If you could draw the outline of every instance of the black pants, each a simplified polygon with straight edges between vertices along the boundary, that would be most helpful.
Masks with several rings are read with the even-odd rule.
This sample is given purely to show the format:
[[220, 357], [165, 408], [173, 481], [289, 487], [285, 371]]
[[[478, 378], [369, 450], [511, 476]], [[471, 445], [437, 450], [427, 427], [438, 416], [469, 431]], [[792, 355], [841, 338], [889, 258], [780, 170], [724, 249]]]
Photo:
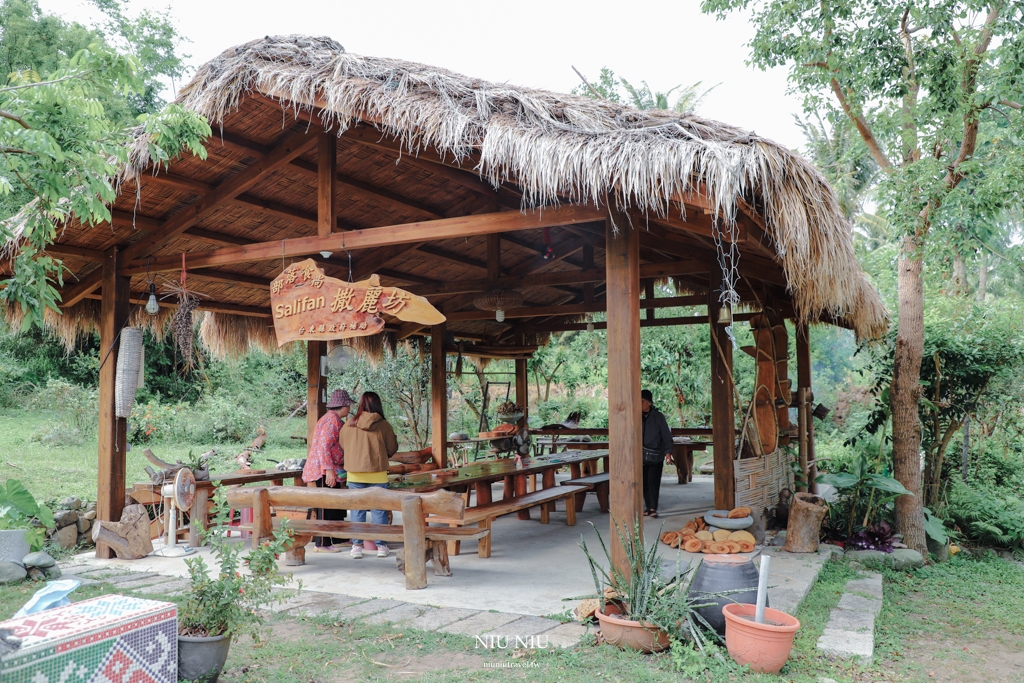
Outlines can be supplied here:
[[[337, 509], [316, 509], [316, 519], [326, 521], [344, 521], [346, 518], [346, 511]], [[315, 537], [314, 542], [316, 547], [331, 547], [334, 543], [334, 539], [327, 537]], [[333, 488], [337, 489], [346, 488], [341, 482], [336, 482], [335, 487], [327, 487], [324, 476], [319, 479], [315, 483], [318, 488]]]
[[645, 462], [643, 465], [643, 493], [646, 510], [657, 510], [659, 499], [661, 481], [664, 463], [650, 464]]

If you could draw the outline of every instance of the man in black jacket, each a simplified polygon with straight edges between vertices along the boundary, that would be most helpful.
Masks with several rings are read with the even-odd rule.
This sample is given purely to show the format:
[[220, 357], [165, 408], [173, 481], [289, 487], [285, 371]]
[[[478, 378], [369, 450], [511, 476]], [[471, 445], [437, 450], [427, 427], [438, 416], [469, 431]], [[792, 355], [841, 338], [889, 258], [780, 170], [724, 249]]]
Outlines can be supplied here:
[[653, 404], [653, 396], [650, 390], [644, 389], [641, 394], [643, 425], [643, 492], [645, 504], [645, 516], [656, 517], [663, 469], [666, 456], [671, 457], [673, 446], [672, 434], [665, 417]]

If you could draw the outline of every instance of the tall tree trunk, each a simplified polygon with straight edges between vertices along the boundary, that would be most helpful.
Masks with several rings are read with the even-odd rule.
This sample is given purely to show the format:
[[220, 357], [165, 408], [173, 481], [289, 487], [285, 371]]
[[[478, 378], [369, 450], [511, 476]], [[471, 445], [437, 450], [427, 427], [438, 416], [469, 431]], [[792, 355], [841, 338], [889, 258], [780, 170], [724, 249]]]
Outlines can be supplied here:
[[966, 271], [965, 263], [961, 255], [957, 252], [953, 262], [953, 276], [954, 290], [957, 295], [963, 295], [967, 293]]
[[891, 393], [894, 472], [895, 478], [914, 495], [902, 495], [896, 499], [896, 524], [907, 546], [927, 556], [922, 506], [921, 427], [918, 410], [921, 389], [919, 384], [924, 342], [923, 311], [922, 262], [918, 241], [915, 236], [906, 236], [898, 265], [898, 324]]
[[987, 254], [983, 251], [980, 252], [979, 259], [980, 263], [977, 296], [977, 301], [982, 303], [985, 301], [988, 277], [987, 258]]

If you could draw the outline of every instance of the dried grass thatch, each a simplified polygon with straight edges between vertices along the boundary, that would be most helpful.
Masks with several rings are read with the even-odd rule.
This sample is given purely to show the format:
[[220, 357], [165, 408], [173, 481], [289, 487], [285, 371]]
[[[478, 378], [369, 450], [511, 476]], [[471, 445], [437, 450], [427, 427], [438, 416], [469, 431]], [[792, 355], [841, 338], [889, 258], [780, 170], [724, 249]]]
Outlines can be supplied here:
[[[800, 317], [845, 319], [862, 339], [877, 337], [888, 327], [888, 312], [855, 259], [851, 228], [824, 177], [809, 162], [779, 144], [734, 127], [698, 116], [657, 110], [643, 111], [611, 102], [472, 79], [446, 70], [401, 60], [356, 56], [328, 37], [269, 36], [229, 49], [203, 66], [179, 94], [178, 102], [206, 116], [215, 128], [253, 91], [279, 99], [286, 108], [320, 111], [325, 124], [339, 133], [362, 120], [401, 140], [412, 154], [429, 147], [458, 160], [479, 152], [479, 175], [496, 185], [508, 180], [522, 188], [526, 207], [549, 206], [561, 201], [598, 203], [606, 196], [615, 196], [622, 205], [661, 216], [683, 210], [677, 199], [684, 192], [702, 192], [726, 218], [736, 215], [740, 198], [759, 208], [777, 247], [777, 258], [784, 270]], [[149, 165], [148, 144], [138, 139], [123, 177], [132, 177]]]
[[250, 351], [257, 350], [269, 355], [290, 350], [293, 345], [286, 345], [279, 349], [273, 325], [270, 319], [211, 312], [207, 311], [197, 315], [201, 342], [212, 357], [221, 360], [236, 360], [247, 355]]

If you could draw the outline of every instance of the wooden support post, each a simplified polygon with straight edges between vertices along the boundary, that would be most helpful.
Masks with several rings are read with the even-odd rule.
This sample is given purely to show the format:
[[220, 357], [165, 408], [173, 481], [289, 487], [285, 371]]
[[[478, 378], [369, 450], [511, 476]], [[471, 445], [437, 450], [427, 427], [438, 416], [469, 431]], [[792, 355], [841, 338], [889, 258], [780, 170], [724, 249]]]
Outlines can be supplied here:
[[331, 234], [336, 223], [336, 184], [337, 180], [336, 161], [337, 136], [331, 132], [323, 132], [318, 135], [318, 208], [317, 221], [319, 237], [326, 237]]
[[725, 326], [717, 323], [721, 307], [719, 299], [723, 282], [723, 276], [717, 259], [712, 258], [708, 298], [708, 309], [711, 340], [711, 374], [712, 430], [715, 500], [715, 507], [719, 509], [732, 509], [735, 505], [735, 482], [734, 469], [735, 447], [735, 409], [734, 402], [732, 342], [725, 330]]
[[426, 526], [422, 500], [418, 495], [411, 495], [401, 499], [402, 523], [404, 532], [405, 576], [407, 590], [423, 589], [427, 586], [426, 567]]
[[[593, 244], [588, 242], [583, 245], [582, 255], [583, 261], [583, 266], [585, 270], [592, 270], [594, 267], [594, 251]], [[584, 298], [584, 302], [590, 304], [594, 303], [595, 295], [595, 290], [593, 282], [583, 284]]]
[[[115, 383], [120, 331], [128, 322], [130, 278], [117, 275], [122, 254], [116, 246], [104, 253], [102, 268], [102, 296], [100, 318], [100, 346], [98, 458], [97, 521], [118, 522], [125, 506], [126, 437], [127, 421], [115, 415]], [[96, 558], [109, 559], [115, 555], [106, 543], [98, 542], [96, 548]]]
[[[653, 280], [646, 280], [644, 283], [644, 295], [645, 301], [650, 302], [655, 298], [655, 284]], [[647, 320], [654, 320], [656, 311], [653, 307], [648, 307], [646, 310], [646, 316]]]
[[431, 328], [431, 442], [434, 462], [441, 468], [447, 468], [447, 459], [448, 414], [446, 361], [445, 347], [446, 325], [442, 323]]
[[639, 229], [632, 226], [627, 216], [616, 208], [610, 198], [606, 223], [608, 390], [610, 470], [610, 527], [611, 559], [614, 566], [628, 576], [630, 571], [619, 533], [630, 534], [640, 518], [642, 495], [642, 419], [640, 401], [641, 382], [640, 347], [640, 328]]
[[326, 352], [326, 341], [307, 341], [307, 448], [312, 446], [317, 421], [326, 413], [326, 397], [327, 379], [321, 375], [321, 358]]
[[[528, 426], [529, 410], [529, 390], [528, 361], [525, 359], [517, 359], [514, 361], [515, 369], [515, 387], [516, 403], [523, 408], [523, 418], [519, 421], [518, 426], [523, 428]], [[522, 331], [518, 331], [515, 338], [516, 344], [521, 346], [525, 345], [525, 335]]]
[[801, 454], [801, 465], [808, 483], [808, 487], [799, 490], [806, 490], [812, 493], [817, 493], [817, 486], [815, 480], [817, 476], [817, 469], [814, 452], [814, 432], [812, 411], [813, 401], [812, 378], [812, 370], [809, 339], [809, 327], [807, 323], [794, 321], [796, 332], [797, 377], [798, 391], [802, 392], [803, 398], [798, 409], [799, 425], [799, 431], [801, 438], [806, 444], [805, 452]]

